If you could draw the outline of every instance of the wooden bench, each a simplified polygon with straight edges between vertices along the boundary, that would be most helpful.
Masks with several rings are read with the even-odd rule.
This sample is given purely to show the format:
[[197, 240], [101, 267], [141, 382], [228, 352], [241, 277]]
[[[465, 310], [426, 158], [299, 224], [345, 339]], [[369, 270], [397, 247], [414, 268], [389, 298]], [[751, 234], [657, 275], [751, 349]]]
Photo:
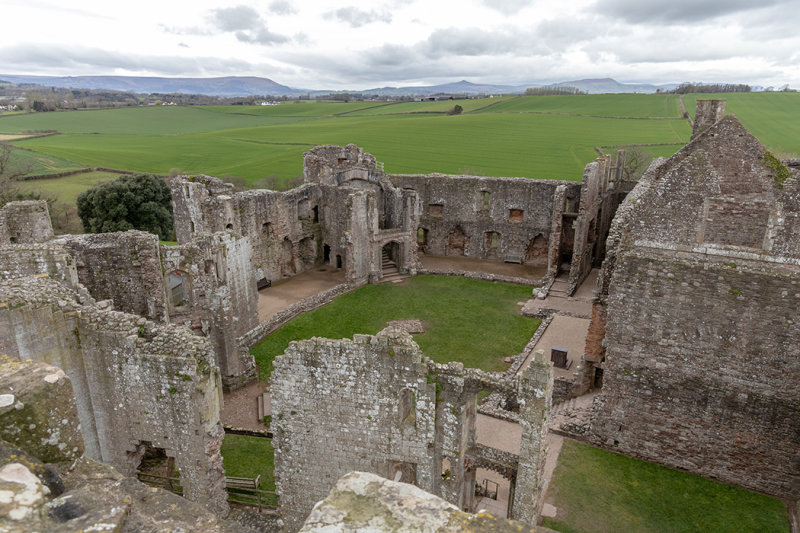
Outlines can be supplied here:
[[225, 480], [226, 484], [226, 488], [232, 489], [249, 490], [258, 490], [260, 485], [260, 474], [255, 478], [231, 477], [226, 476]]

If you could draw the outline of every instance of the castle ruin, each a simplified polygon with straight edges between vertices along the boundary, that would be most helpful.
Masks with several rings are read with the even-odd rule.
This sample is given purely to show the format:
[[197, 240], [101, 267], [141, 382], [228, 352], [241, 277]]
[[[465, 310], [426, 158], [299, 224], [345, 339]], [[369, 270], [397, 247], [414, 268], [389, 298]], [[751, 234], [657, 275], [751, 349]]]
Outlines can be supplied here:
[[[410, 276], [421, 270], [420, 254], [457, 256], [540, 266], [537, 294], [544, 296], [557, 275], [566, 276], [570, 295], [601, 264], [585, 353], [575, 379], [557, 378], [555, 388], [548, 363], [538, 360], [516, 377], [430, 363], [407, 334], [392, 329], [348, 340], [313, 339], [294, 343], [276, 362], [272, 383], [277, 479], [283, 514], [291, 527], [299, 527], [312, 506], [349, 470], [364, 470], [414, 484], [464, 509], [471, 505], [477, 467], [495, 470], [514, 482], [509, 515], [529, 524], [536, 520], [546, 416], [555, 392], [558, 401], [602, 385], [590, 418], [574, 437], [614, 450], [793, 501], [800, 499], [800, 413], [798, 336], [795, 315], [800, 296], [800, 164], [778, 161], [731, 116], [723, 117], [724, 103], [700, 101], [692, 141], [670, 159], [656, 162], [637, 184], [626, 181], [620, 162], [603, 155], [587, 166], [581, 182], [466, 176], [386, 174], [374, 157], [353, 146], [320, 146], [304, 154], [304, 185], [286, 192], [255, 190], [240, 192], [210, 176], [181, 176], [171, 182], [178, 246], [160, 245], [156, 236], [141, 232], [53, 237], [45, 202], [14, 202], [0, 209], [0, 352], [14, 359], [39, 361], [62, 368], [73, 384], [86, 455], [132, 475], [146, 450], [155, 447], [174, 459], [188, 497], [223, 516], [227, 511], [219, 447], [223, 436], [219, 416], [223, 388], [233, 390], [255, 379], [256, 369], [248, 349], [270, 331], [258, 324], [258, 289], [324, 264], [343, 272], [347, 290], [385, 278], [385, 258]], [[519, 456], [475, 443], [476, 394], [485, 389], [515, 399], [523, 435]], [[334, 442], [334, 460], [322, 460]]]

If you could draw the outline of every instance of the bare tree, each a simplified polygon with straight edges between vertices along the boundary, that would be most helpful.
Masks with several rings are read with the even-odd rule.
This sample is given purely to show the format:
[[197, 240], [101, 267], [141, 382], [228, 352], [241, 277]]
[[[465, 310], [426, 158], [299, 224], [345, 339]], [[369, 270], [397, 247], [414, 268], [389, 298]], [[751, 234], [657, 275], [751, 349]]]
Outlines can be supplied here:
[[12, 160], [12, 156], [13, 148], [6, 142], [0, 142], [0, 206], [8, 202], [14, 200], [18, 196], [18, 192], [14, 183], [28, 172], [24, 165], [15, 164]]

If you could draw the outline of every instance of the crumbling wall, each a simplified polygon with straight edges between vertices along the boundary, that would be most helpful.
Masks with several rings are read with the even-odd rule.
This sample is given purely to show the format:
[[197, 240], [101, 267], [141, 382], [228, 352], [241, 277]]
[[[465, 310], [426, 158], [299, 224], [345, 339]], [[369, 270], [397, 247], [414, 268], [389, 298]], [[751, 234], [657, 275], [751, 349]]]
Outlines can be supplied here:
[[[535, 522], [542, 489], [541, 470], [545, 453], [546, 415], [552, 392], [551, 366], [542, 356], [519, 378], [464, 368], [462, 363], [436, 364], [425, 358], [409, 334], [389, 327], [376, 336], [356, 335], [353, 340], [314, 339], [292, 343], [283, 355], [276, 358], [271, 379], [272, 426], [274, 435], [276, 481], [282, 512], [290, 528], [297, 526], [320, 494], [324, 495], [341, 475], [356, 468], [389, 478], [412, 483], [464, 509], [473, 506], [476, 469], [480, 466], [501, 471], [520, 487], [511, 512], [531, 524]], [[476, 444], [475, 422], [478, 392], [485, 390], [515, 396], [523, 419], [521, 457]]]
[[[605, 317], [605, 368], [603, 388], [595, 407], [593, 431], [596, 442], [611, 449], [787, 499], [796, 499], [800, 491], [800, 469], [796, 460], [800, 442], [800, 400], [796, 384], [800, 369], [796, 312], [800, 297], [800, 248], [786, 236], [793, 235], [798, 203], [796, 177], [780, 180], [780, 166], [771, 165], [763, 147], [730, 115], [703, 132], [663, 165], [654, 165], [621, 208], [609, 241], [609, 255], [598, 283], [600, 297], [595, 304], [608, 305], [604, 313], [597, 309], [598, 324]], [[750, 206], [750, 217], [739, 216], [744, 205]]]
[[155, 320], [166, 321], [168, 314], [166, 306], [164, 280], [161, 268], [158, 239], [156, 235], [136, 230], [123, 232], [59, 236], [54, 242], [67, 248], [74, 257], [80, 283], [86, 287], [96, 300], [112, 300], [116, 309], [146, 317]]
[[240, 349], [237, 339], [258, 325], [257, 294], [255, 274], [252, 269], [250, 240], [222, 232], [214, 234], [201, 234], [189, 244], [178, 246], [161, 246], [162, 269], [165, 276], [168, 293], [169, 316], [172, 323], [181, 323], [201, 332], [212, 342], [225, 386], [234, 389], [255, 378], [255, 364], [251, 355]]
[[408, 335], [397, 330], [388, 330], [376, 337], [358, 335], [352, 340], [313, 339], [291, 343], [284, 355], [276, 358], [271, 380], [272, 424], [276, 454], [275, 473], [282, 510], [289, 529], [297, 529], [308, 514], [314, 502], [323, 498], [343, 474], [355, 469], [371, 471], [393, 479], [399, 471], [400, 480], [412, 482], [427, 490], [432, 490], [435, 470], [429, 451], [434, 442], [436, 386], [427, 382], [427, 368], [418, 347]]
[[53, 238], [53, 231], [46, 200], [29, 200], [6, 203], [0, 210], [0, 245], [5, 244], [40, 243], [45, 242]]
[[4, 280], [43, 274], [60, 281], [71, 288], [78, 289], [79, 282], [74, 260], [65, 247], [51, 243], [40, 244], [36, 243], [29, 244], [7, 245], [0, 245], [0, 280]]
[[609, 197], [606, 192], [609, 183], [611, 164], [608, 156], [601, 156], [585, 167], [577, 216], [573, 224], [574, 234], [573, 250], [568, 282], [567, 293], [571, 296], [591, 271], [597, 259], [601, 259], [598, 254], [597, 244], [606, 237], [602, 232], [602, 208]]
[[696, 101], [696, 110], [694, 119], [692, 122], [693, 129], [692, 140], [701, 133], [718, 122], [723, 118], [726, 104], [726, 100], [712, 99], [700, 99]]
[[94, 306], [83, 306], [77, 302], [74, 292], [52, 279], [38, 277], [9, 280], [0, 286], [0, 352], [21, 360], [29, 359], [58, 366], [65, 371], [73, 384], [87, 456], [113, 465], [130, 475], [137, 466], [143, 443], [164, 449], [167, 455], [174, 457], [186, 498], [202, 503], [219, 514], [228, 513], [221, 458], [219, 454], [223, 433], [219, 420], [221, 385], [212, 350], [207, 341], [178, 326], [157, 326], [143, 318]]
[[548, 180], [532, 180], [521, 178], [492, 178], [431, 174], [427, 175], [389, 175], [396, 187], [414, 189], [419, 194], [421, 210], [419, 226], [423, 231], [418, 241], [427, 253], [438, 255], [463, 255], [468, 257], [487, 258], [523, 263], [547, 265], [555, 205], [553, 201], [556, 188], [560, 185], [579, 189], [580, 185]]
[[[318, 187], [306, 185], [284, 192], [265, 190], [251, 190], [234, 193], [218, 179], [204, 176], [175, 178], [171, 185], [178, 240], [179, 244], [185, 244], [201, 233], [230, 232], [238, 236], [249, 237], [252, 248], [251, 268], [255, 271], [256, 279], [271, 282], [295, 275], [323, 263], [322, 229], [320, 223], [320, 214], [324, 207], [320, 205], [321, 195]], [[333, 206], [338, 210], [342, 206]]]

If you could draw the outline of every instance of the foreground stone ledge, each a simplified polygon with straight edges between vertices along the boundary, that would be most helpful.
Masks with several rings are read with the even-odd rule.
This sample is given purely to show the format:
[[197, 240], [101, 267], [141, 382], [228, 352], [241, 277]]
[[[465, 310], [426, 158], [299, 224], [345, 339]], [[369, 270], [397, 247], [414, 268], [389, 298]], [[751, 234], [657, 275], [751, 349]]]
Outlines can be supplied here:
[[495, 517], [485, 511], [472, 514], [462, 512], [455, 506], [413, 485], [388, 480], [374, 474], [362, 472], [351, 472], [340, 479], [327, 498], [316, 505], [303, 526], [301, 533], [326, 533], [368, 531], [375, 532], [398, 532], [427, 531], [440, 533], [473, 532], [521, 532], [544, 533], [553, 531], [546, 528], [526, 526], [519, 522]]

